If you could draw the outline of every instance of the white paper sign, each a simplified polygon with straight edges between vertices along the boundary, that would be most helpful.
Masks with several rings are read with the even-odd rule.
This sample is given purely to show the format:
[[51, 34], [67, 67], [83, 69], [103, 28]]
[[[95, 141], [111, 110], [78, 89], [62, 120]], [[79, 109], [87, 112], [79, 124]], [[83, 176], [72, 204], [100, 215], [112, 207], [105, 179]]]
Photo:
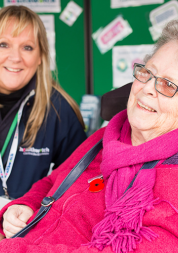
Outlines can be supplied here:
[[82, 13], [83, 9], [78, 5], [75, 2], [71, 1], [67, 4], [67, 6], [66, 7], [61, 14], [59, 18], [68, 25], [70, 26], [74, 25], [73, 24], [81, 13]]
[[115, 46], [112, 51], [112, 56], [113, 76], [113, 87], [120, 87], [128, 83], [133, 81], [133, 74], [132, 76], [134, 63], [144, 63], [143, 60], [146, 54], [150, 54], [152, 52], [153, 46], [154, 45], [139, 45], [137, 46]]
[[111, 0], [111, 8], [116, 8], [123, 7], [134, 6], [147, 5], [151, 4], [164, 3], [164, 0]]
[[61, 10], [60, 0], [4, 0], [4, 6], [15, 5], [23, 5], [29, 8], [35, 12], [39, 13], [44, 12], [48, 13], [55, 12], [53, 13], [60, 12]]
[[151, 34], [154, 41], [158, 39], [160, 37], [163, 27], [170, 21], [174, 19], [178, 19], [178, 2], [176, 1], [170, 1], [165, 4], [157, 8], [150, 12], [150, 20], [152, 24], [152, 27], [149, 28], [149, 30]]
[[132, 33], [132, 29], [126, 19], [125, 21], [120, 15], [105, 27], [103, 29], [102, 27], [93, 34], [92, 35], [92, 36], [96, 43], [101, 53], [104, 53], [111, 49], [117, 41], [120, 41], [126, 37], [131, 33]]
[[0, 210], [7, 204], [12, 200], [7, 199], [3, 197], [0, 197]]
[[54, 19], [54, 15], [39, 15], [39, 16], [43, 22], [44, 25], [46, 29], [48, 42], [49, 46], [50, 56], [50, 68], [53, 72], [55, 69], [55, 59], [56, 55], [55, 46], [55, 36]]

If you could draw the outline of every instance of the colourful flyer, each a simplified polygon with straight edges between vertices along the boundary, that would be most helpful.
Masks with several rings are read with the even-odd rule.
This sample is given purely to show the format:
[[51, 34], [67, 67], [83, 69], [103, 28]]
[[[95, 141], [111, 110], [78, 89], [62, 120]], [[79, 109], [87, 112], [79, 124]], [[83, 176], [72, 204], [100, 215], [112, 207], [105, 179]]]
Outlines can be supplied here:
[[153, 48], [153, 45], [137, 45], [135, 46], [115, 46], [112, 50], [112, 58], [113, 78], [113, 87], [120, 87], [128, 83], [133, 81], [133, 74], [132, 76], [133, 71], [134, 63], [139, 63], [143, 64], [145, 55], [151, 53]]
[[70, 1], [67, 5], [66, 7], [61, 14], [59, 18], [65, 23], [70, 26], [72, 26], [77, 19], [80, 14], [82, 13], [83, 9], [78, 5], [74, 2], [72, 1]]
[[101, 53], [104, 53], [111, 49], [117, 41], [121, 41], [122, 40], [130, 34], [132, 33], [132, 29], [129, 24], [127, 20], [124, 20], [120, 15], [105, 27], [103, 29], [102, 27], [97, 30], [92, 36], [96, 43]]
[[111, 8], [118, 8], [122, 7], [135, 6], [148, 5], [153, 4], [164, 3], [164, 0], [111, 0]]
[[152, 27], [149, 28], [149, 30], [154, 41], [158, 39], [161, 34], [163, 27], [170, 21], [174, 19], [178, 19], [178, 2], [173, 0], [174, 1], [170, 1], [159, 7], [150, 12], [150, 20], [152, 24]]
[[33, 10], [34, 12], [41, 13], [45, 12], [46, 13], [52, 13], [52, 12], [56, 13], [61, 11], [61, 7], [60, 0], [26, 0], [4, 0], [4, 6], [15, 5], [23, 5]]

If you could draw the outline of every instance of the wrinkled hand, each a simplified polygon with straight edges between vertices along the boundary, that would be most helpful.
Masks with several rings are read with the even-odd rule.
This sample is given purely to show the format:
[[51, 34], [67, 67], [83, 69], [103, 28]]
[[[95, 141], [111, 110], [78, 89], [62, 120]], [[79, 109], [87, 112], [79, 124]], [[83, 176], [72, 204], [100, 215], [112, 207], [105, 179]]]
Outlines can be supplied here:
[[30, 207], [23, 205], [11, 205], [4, 214], [3, 217], [4, 218], [3, 223], [3, 230], [6, 236], [6, 238], [10, 238], [11, 237], [21, 230], [21, 229], [25, 227], [27, 222], [34, 212], [33, 211]]
[[0, 241], [5, 238], [4, 235], [0, 234]]

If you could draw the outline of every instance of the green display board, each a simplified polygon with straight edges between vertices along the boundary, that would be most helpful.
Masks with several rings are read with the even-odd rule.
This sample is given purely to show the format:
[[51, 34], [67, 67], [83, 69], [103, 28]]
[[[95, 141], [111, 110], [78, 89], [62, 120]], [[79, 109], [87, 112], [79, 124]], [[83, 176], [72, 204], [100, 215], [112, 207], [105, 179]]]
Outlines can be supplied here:
[[[110, 0], [91, 0], [92, 25], [92, 32], [97, 31], [100, 27], [104, 27], [117, 17], [120, 13], [124, 19], [128, 20], [129, 23], [133, 30], [133, 32], [129, 36], [118, 42], [114, 45], [130, 45], [151, 44], [155, 43], [154, 42], [147, 27], [151, 26], [149, 19], [149, 13], [154, 9], [162, 5], [161, 4], [143, 5], [141, 6], [112, 9], [110, 7]], [[113, 84], [112, 69], [112, 50], [110, 50], [104, 54], [101, 54], [99, 50], [94, 41], [93, 42], [93, 75], [94, 95], [101, 95], [108, 91], [112, 89]], [[169, 2], [165, 0], [164, 3]]]
[[[71, 27], [67, 25], [62, 21], [59, 18], [60, 13], [45, 13], [46, 14], [50, 14], [54, 15], [55, 23], [56, 40], [55, 44], [56, 50], [56, 60], [58, 71], [58, 79], [60, 84], [65, 90], [69, 94], [73, 97], [78, 104], [79, 104], [81, 100], [81, 96], [86, 93], [85, 82], [85, 69], [84, 46], [84, 16], [83, 11], [76, 21]], [[61, 13], [63, 10], [69, 1], [70, 0], [60, 0], [61, 4]], [[83, 8], [83, 0], [74, 0], [78, 5]], [[0, 0], [0, 7], [4, 6], [3, 0]], [[37, 13], [42, 15], [43, 13]]]
[[[58, 68], [58, 75], [59, 81], [61, 85], [65, 90], [67, 92], [73, 97], [78, 104], [79, 104], [81, 100], [81, 96], [86, 93], [85, 80], [85, 71], [84, 36], [84, 16], [83, 11], [71, 28], [59, 19], [59, 14], [55, 14], [55, 20], [56, 42], [56, 60]], [[66, 6], [69, 1], [67, 0], [61, 0], [61, 10], [63, 10]], [[83, 8], [83, 0], [74, 0], [78, 5]]]

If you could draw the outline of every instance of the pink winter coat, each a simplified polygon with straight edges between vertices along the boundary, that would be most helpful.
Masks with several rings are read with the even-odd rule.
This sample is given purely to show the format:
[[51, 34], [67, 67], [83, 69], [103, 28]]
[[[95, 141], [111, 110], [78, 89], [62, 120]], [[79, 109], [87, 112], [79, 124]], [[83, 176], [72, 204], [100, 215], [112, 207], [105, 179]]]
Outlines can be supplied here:
[[[104, 197], [105, 191], [105, 187], [102, 191], [95, 193], [89, 192], [89, 187], [88, 180], [96, 176], [101, 174], [100, 169], [100, 165], [102, 157], [102, 152], [100, 152], [86, 170], [60, 199], [53, 204], [51, 209], [47, 215], [23, 238], [5, 239], [0, 242], [0, 252], [3, 253], [60, 253], [85, 253], [91, 253], [100, 252], [95, 248], [89, 248], [85, 245], [91, 240], [93, 226], [103, 218], [105, 206], [105, 201]], [[150, 228], [160, 236], [152, 242], [145, 240], [138, 244], [135, 253], [174, 253], [178, 252], [178, 213], [166, 202], [161, 202], [151, 211], [147, 212], [142, 223]], [[36, 213], [40, 206], [40, 202], [46, 196], [51, 196], [55, 192], [59, 185], [69, 172], [90, 148], [102, 138], [105, 129], [99, 129], [92, 137], [87, 139], [65, 162], [49, 176], [37, 182], [28, 193], [19, 199], [12, 202], [14, 204], [22, 204], [30, 206]], [[177, 195], [178, 191], [178, 166], [161, 165], [157, 169], [157, 175], [156, 184], [154, 188], [154, 196], [171, 202], [174, 207], [178, 209], [178, 199]], [[110, 247], [106, 247], [102, 252], [112, 253], [112, 251]], [[0, 216], [1, 220], [4, 212], [8, 206], [1, 209]]]

